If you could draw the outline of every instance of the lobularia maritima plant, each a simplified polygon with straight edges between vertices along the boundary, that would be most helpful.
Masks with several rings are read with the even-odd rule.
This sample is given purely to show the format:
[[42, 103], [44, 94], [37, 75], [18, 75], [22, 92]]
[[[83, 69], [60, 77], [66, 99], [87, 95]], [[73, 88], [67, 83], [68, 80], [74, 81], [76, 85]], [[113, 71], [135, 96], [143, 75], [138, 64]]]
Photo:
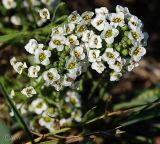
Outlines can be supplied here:
[[[48, 43], [38, 41], [34, 38], [29, 40], [29, 42], [25, 45], [25, 49], [33, 58], [33, 65], [28, 65], [24, 62], [19, 62], [15, 57], [11, 59], [11, 64], [16, 72], [20, 74], [28, 72], [28, 78], [35, 80], [35, 83], [43, 83], [40, 88], [44, 90], [46, 87], [50, 87], [56, 91], [63, 91], [65, 87], [72, 87], [80, 76], [88, 70], [92, 70], [98, 72], [99, 76], [106, 71], [109, 73], [110, 81], [117, 81], [126, 73], [131, 71], [138, 66], [141, 59], [146, 53], [146, 49], [144, 48], [147, 44], [147, 40], [148, 36], [147, 33], [143, 32], [143, 25], [140, 19], [130, 13], [128, 8], [117, 5], [115, 13], [110, 13], [106, 7], [96, 8], [95, 12], [87, 11], [80, 15], [77, 11], [72, 12], [68, 17], [66, 22], [53, 28]], [[47, 106], [48, 101], [44, 100], [41, 92], [41, 97], [34, 97], [34, 95], [39, 95], [40, 92], [37, 93], [34, 84], [22, 89], [21, 93], [32, 100], [29, 109], [31, 111], [37, 115], [41, 115], [38, 121], [40, 125], [45, 127], [50, 131], [54, 131], [55, 127], [54, 120], [50, 117], [59, 117], [59, 110], [58, 106], [55, 108]], [[60, 125], [69, 124], [73, 121], [80, 122], [81, 120], [82, 112], [80, 111], [81, 105], [80, 95], [77, 92], [68, 90], [64, 95], [64, 98], [61, 98], [62, 108], [60, 109], [66, 109], [67, 116], [62, 114], [60, 120]], [[47, 8], [39, 10], [39, 14], [42, 19], [50, 19], [50, 14]]]

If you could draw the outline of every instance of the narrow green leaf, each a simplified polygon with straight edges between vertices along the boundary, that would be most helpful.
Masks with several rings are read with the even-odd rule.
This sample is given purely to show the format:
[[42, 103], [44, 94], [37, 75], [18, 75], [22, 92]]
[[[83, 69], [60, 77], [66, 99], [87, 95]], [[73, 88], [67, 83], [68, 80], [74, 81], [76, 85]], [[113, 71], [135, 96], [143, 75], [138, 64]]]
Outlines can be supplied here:
[[16, 107], [7, 93], [6, 89], [4, 85], [4, 79], [0, 78], [0, 89], [4, 97], [8, 103], [9, 105], [12, 109], [14, 113], [16, 118], [20, 123], [22, 127], [26, 133], [28, 137], [32, 142], [34, 144], [33, 137], [32, 139], [32, 134], [31, 134], [29, 129], [24, 121]]
[[3, 123], [3, 122], [0, 121], [0, 143], [3, 144], [11, 144], [11, 135], [10, 137], [9, 131]]

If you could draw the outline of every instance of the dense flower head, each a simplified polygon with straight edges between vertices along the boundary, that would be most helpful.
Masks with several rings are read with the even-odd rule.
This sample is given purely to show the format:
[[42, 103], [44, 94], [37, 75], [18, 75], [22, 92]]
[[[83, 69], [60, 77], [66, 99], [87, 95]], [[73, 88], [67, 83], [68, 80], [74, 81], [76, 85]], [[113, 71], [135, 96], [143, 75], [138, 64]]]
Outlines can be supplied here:
[[[84, 72], [91, 69], [96, 71], [100, 74], [104, 72], [108, 72], [111, 81], [117, 81], [124, 74], [129, 71], [138, 66], [139, 62], [146, 52], [145, 48], [147, 39], [148, 38], [147, 34], [143, 32], [143, 25], [140, 19], [133, 15], [129, 12], [128, 8], [117, 5], [116, 12], [112, 13], [105, 7], [97, 8], [95, 9], [95, 13], [91, 11], [86, 11], [80, 15], [77, 11], [72, 12], [68, 17], [67, 21], [63, 24], [52, 28], [51, 36], [48, 45], [40, 44], [34, 39], [30, 39], [25, 47], [26, 51], [33, 55], [34, 59], [35, 66], [30, 66], [28, 72], [28, 76], [35, 78], [41, 76], [44, 81], [46, 86], [53, 86], [56, 90], [60, 90], [64, 86], [72, 86], [78, 77]], [[14, 69], [16, 64], [11, 64], [14, 65]]]

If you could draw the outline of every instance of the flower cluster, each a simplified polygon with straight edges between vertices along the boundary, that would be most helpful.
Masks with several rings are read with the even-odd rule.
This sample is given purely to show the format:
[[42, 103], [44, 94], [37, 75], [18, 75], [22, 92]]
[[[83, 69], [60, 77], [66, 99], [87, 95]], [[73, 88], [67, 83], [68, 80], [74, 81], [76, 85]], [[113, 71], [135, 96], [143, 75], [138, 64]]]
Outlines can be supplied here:
[[[57, 129], [68, 126], [75, 122], [80, 122], [82, 117], [81, 106], [81, 97], [77, 92], [73, 91], [67, 91], [65, 95], [62, 97], [59, 107], [54, 107], [48, 104], [44, 99], [35, 97], [36, 93], [33, 87], [30, 87], [32, 86], [24, 88], [21, 92], [22, 94], [28, 97], [32, 97], [32, 100], [29, 105], [25, 103], [17, 101], [18, 96], [16, 91], [12, 90], [10, 96], [13, 100], [16, 106], [20, 111], [23, 116], [23, 117], [27, 119], [28, 116], [31, 116], [31, 118], [34, 114], [34, 118], [33, 121], [29, 121], [29, 123], [33, 129], [40, 131], [39, 127], [36, 126], [38, 125], [49, 130], [47, 131], [53, 132]], [[9, 115], [14, 116], [14, 114], [12, 111]], [[56, 126], [57, 122], [59, 126], [59, 127]], [[62, 112], [63, 112], [63, 114], [59, 114]], [[59, 109], [60, 106], [60, 111]], [[35, 121], [36, 119], [36, 123]]]
[[[55, 0], [23, 0], [20, 8], [23, 8], [24, 12], [26, 13], [25, 20], [26, 21], [34, 22], [34, 19], [36, 19], [35, 21], [38, 27], [44, 24], [50, 17], [49, 11], [52, 11], [53, 6], [55, 2]], [[10, 23], [10, 22], [15, 26], [20, 26], [22, 25], [22, 21], [21, 14], [18, 14], [20, 12], [14, 12], [17, 13], [16, 15], [12, 15], [8, 14], [9, 17], [5, 17], [4, 21], [8, 23]], [[2, 3], [5, 9], [9, 12], [12, 10], [13, 11], [17, 11], [17, 7], [19, 6], [17, 1], [15, 0], [2, 0]], [[30, 13], [28, 13], [28, 9], [30, 9], [34, 11], [36, 13], [33, 15]], [[38, 17], [38, 13], [39, 11], [39, 15]], [[45, 7], [47, 8], [42, 8]], [[37, 17], [36, 15], [37, 12]], [[23, 19], [24, 21], [24, 18]]]
[[[28, 72], [28, 76], [34, 78], [39, 77], [44, 80], [46, 86], [53, 86], [58, 91], [64, 86], [72, 86], [77, 77], [90, 68], [96, 71], [100, 74], [106, 71], [110, 74], [110, 80], [115, 81], [119, 79], [122, 75], [128, 71], [130, 71], [135, 67], [137, 67], [141, 58], [145, 55], [146, 51], [144, 46], [146, 46], [148, 35], [142, 32], [143, 25], [140, 19], [135, 16], [130, 14], [129, 10], [125, 7], [122, 7], [118, 5], [115, 13], [110, 13], [107, 8], [103, 7], [95, 9], [95, 13], [90, 11], [87, 11], [79, 15], [76, 10], [69, 15], [66, 23], [53, 28], [52, 29], [51, 38], [48, 45], [40, 44], [34, 39], [30, 39], [25, 47], [26, 51], [33, 55], [35, 65], [29, 67]], [[44, 15], [45, 18], [50, 17], [45, 8], [39, 13]], [[12, 62], [13, 67], [17, 72], [17, 69]]]

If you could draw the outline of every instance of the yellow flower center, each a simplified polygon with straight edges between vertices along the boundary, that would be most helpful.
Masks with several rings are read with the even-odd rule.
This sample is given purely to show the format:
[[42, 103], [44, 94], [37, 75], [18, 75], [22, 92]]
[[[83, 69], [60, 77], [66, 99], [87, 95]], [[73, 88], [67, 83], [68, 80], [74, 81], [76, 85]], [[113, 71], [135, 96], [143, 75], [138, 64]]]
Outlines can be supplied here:
[[114, 55], [110, 52], [108, 52], [106, 53], [107, 57], [112, 58], [114, 58]]
[[61, 45], [61, 41], [59, 40], [55, 40], [52, 42], [56, 45]]
[[98, 43], [98, 39], [96, 37], [94, 40], [94, 44], [97, 45]]
[[78, 51], [74, 51], [74, 55], [78, 58], [80, 57], [80, 53]]
[[43, 102], [39, 102], [36, 107], [40, 109], [41, 107], [42, 109], [43, 103]]
[[80, 32], [86, 31], [84, 30], [86, 29], [84, 25], [82, 25], [79, 29]]
[[71, 38], [69, 38], [69, 43], [73, 45], [74, 44], [74, 40]]
[[47, 123], [51, 122], [51, 118], [47, 117], [43, 117], [44, 121]]
[[111, 29], [107, 31], [106, 30], [105, 37], [106, 38], [113, 36], [112, 35], [112, 30]]
[[99, 20], [97, 23], [98, 27], [101, 23], [102, 25], [103, 20]]
[[46, 55], [44, 53], [40, 53], [39, 58], [40, 62], [44, 61], [46, 59]]
[[68, 69], [74, 69], [76, 66], [77, 65], [73, 62], [72, 62], [68, 65]]
[[118, 18], [114, 18], [113, 21], [113, 22], [118, 23], [122, 21], [121, 18], [117, 17]]
[[54, 80], [54, 76], [53, 73], [49, 72], [48, 71], [47, 77], [48, 75], [49, 80]]
[[132, 36], [136, 41], [139, 37], [139, 36], [137, 32], [132, 32]]
[[140, 52], [140, 48], [136, 48], [133, 53], [134, 55], [138, 55]]

